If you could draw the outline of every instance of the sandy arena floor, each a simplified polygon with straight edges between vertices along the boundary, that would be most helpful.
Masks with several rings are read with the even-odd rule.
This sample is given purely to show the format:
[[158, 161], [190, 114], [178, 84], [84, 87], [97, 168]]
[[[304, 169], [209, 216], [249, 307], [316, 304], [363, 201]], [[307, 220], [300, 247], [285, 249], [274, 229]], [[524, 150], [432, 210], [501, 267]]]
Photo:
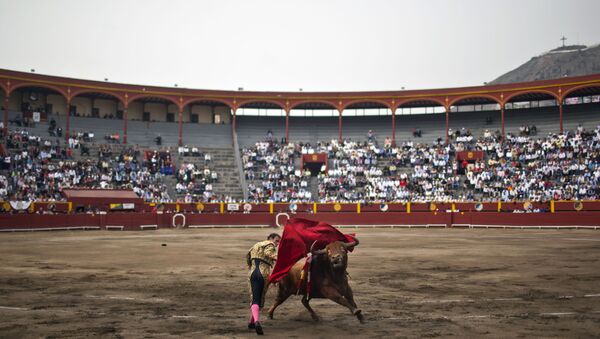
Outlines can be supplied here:
[[[318, 338], [347, 337], [381, 338], [402, 337], [600, 337], [600, 231], [563, 230], [358, 229], [347, 232], [356, 232], [362, 244], [349, 257], [349, 272], [357, 303], [367, 319], [363, 326], [344, 308], [330, 301], [314, 300], [310, 302], [323, 319], [320, 323], [313, 322], [297, 296], [291, 298], [275, 311], [275, 320], [262, 319], [266, 334], [271, 337]], [[0, 338], [33, 337], [61, 338], [70, 337], [221, 337], [232, 338], [257, 337], [246, 330], [248, 300], [246, 286], [245, 252], [254, 242], [262, 239], [272, 230], [242, 229], [209, 229], [205, 230], [168, 230], [137, 232], [45, 232], [0, 234]], [[275, 289], [270, 289], [266, 307], [271, 306]]]

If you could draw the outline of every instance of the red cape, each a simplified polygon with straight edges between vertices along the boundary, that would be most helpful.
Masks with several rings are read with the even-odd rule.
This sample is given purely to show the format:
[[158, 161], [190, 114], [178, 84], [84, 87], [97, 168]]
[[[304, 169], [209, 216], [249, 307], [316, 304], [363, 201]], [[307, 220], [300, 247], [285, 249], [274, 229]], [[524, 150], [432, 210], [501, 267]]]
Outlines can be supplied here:
[[314, 241], [317, 241], [313, 249], [315, 250], [324, 248], [328, 244], [336, 241], [351, 242], [355, 239], [349, 235], [344, 234], [329, 224], [300, 218], [292, 218], [287, 220], [278, 249], [277, 260], [269, 279], [270, 282], [276, 282], [285, 276], [294, 264], [310, 252], [310, 248]]

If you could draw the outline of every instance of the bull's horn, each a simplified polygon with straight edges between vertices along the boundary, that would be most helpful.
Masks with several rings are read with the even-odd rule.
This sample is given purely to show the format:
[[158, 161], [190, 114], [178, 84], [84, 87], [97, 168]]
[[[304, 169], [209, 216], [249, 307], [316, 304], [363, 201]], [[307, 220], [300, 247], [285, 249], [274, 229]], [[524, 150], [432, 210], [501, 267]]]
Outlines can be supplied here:
[[312, 255], [319, 255], [324, 254], [326, 253], [326, 249], [317, 250], [313, 250], [314, 247], [317, 241], [315, 240], [312, 244], [310, 248], [310, 253], [311, 251]]
[[326, 249], [324, 247], [324, 249], [313, 251], [310, 252], [314, 255], [321, 255], [326, 253]]
[[348, 242], [342, 243], [342, 246], [346, 248], [353, 247], [359, 245], [359, 240], [357, 238], [353, 237], [351, 237], [355, 240], [352, 242]]
[[317, 241], [316, 239], [311, 245], [310, 250], [310, 252], [312, 252], [315, 245]]

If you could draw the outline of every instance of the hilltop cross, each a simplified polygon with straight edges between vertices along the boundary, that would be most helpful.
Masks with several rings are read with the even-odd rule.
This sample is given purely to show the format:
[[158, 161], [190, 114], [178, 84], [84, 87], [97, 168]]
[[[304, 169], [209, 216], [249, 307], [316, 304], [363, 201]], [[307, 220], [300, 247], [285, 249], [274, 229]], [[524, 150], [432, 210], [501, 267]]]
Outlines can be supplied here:
[[567, 38], [563, 36], [560, 40], [562, 40], [562, 47], [565, 47], [565, 42], [567, 39]]

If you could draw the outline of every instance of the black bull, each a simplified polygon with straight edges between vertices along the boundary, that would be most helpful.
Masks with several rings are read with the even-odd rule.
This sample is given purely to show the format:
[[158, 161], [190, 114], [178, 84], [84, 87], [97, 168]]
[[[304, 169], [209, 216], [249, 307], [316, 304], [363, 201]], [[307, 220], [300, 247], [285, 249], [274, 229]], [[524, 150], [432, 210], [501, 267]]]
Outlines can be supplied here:
[[301, 259], [290, 269], [289, 273], [278, 282], [278, 292], [274, 303], [268, 311], [269, 318], [273, 319], [273, 313], [275, 309], [287, 299], [290, 295], [297, 294], [302, 295], [302, 303], [307, 309], [314, 320], [318, 321], [319, 317], [311, 307], [309, 303], [309, 298], [326, 298], [348, 308], [358, 319], [362, 324], [364, 321], [363, 317], [354, 300], [352, 290], [349, 285], [346, 272], [348, 259], [347, 250], [359, 245], [359, 241], [356, 238], [355, 241], [348, 243], [337, 241], [329, 244], [323, 249], [314, 251], [311, 247], [312, 258], [311, 269], [311, 287], [307, 294], [307, 280], [305, 276], [302, 280], [302, 272], [306, 259]]

